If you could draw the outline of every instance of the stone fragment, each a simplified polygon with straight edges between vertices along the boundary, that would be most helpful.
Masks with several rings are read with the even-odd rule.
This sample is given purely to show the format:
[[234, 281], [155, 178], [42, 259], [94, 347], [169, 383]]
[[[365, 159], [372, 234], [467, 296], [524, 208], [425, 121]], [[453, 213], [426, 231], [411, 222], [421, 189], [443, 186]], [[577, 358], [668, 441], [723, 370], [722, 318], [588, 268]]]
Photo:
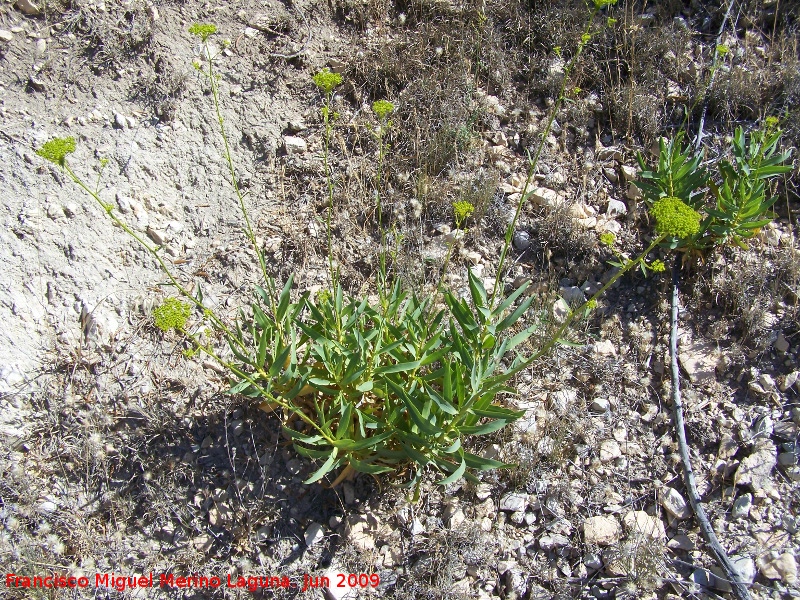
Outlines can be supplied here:
[[311, 547], [324, 539], [324, 530], [321, 524], [315, 522], [311, 522], [305, 531], [304, 538], [306, 546], [310, 548]]
[[553, 305], [552, 310], [553, 316], [556, 322], [563, 323], [566, 319], [571, 311], [571, 310], [567, 302], [562, 298], [558, 298]]
[[603, 568], [603, 563], [601, 557], [597, 554], [593, 553], [589, 553], [584, 556], [584, 565], [589, 569], [597, 571]]
[[149, 238], [155, 243], [160, 246], [164, 245], [168, 241], [167, 237], [167, 233], [165, 231], [148, 226], [146, 232]]
[[[619, 539], [621, 533], [621, 529], [619, 524], [615, 517], [610, 516], [599, 515], [587, 519], [583, 525], [584, 540], [587, 545], [607, 546], [616, 543]], [[587, 567], [594, 568], [588, 564], [587, 562]]]
[[513, 512], [524, 511], [527, 505], [528, 499], [528, 494], [520, 493], [508, 492], [500, 498], [499, 510], [507, 512]]
[[608, 160], [612, 160], [620, 161], [623, 159], [623, 155], [619, 148], [615, 146], [607, 146], [599, 149], [597, 153], [597, 158], [602, 161]]
[[737, 443], [729, 433], [725, 433], [720, 440], [720, 444], [718, 452], [719, 458], [725, 460], [732, 458], [737, 452], [739, 447]]
[[465, 521], [466, 517], [464, 511], [460, 507], [451, 505], [446, 508], [444, 514], [445, 521], [450, 529], [456, 529]]
[[619, 180], [619, 176], [615, 168], [607, 167], [603, 169], [603, 173], [607, 180], [615, 185]]
[[753, 453], [742, 461], [737, 470], [734, 479], [737, 485], [747, 485], [754, 491], [758, 491], [771, 486], [770, 475], [776, 463], [776, 449], [770, 440], [762, 440]]
[[597, 413], [607, 413], [610, 409], [610, 403], [608, 399], [604, 398], [595, 398], [592, 402], [590, 406], [590, 411]]
[[751, 557], [736, 555], [732, 555], [730, 558], [733, 565], [739, 574], [743, 582], [748, 584], [752, 584], [757, 574], [755, 561]]
[[780, 553], [777, 551], [771, 551], [757, 558], [757, 565], [762, 575], [767, 578], [773, 580], [780, 580], [789, 585], [795, 584], [797, 580], [797, 566], [795, 556], [789, 552]]
[[31, 0], [17, 0], [16, 7], [24, 14], [30, 16], [34, 16], [39, 15], [41, 11], [37, 5]]
[[475, 493], [477, 499], [483, 501], [490, 497], [492, 493], [492, 488], [491, 484], [486, 483], [482, 483], [477, 486]]
[[482, 257], [480, 253], [476, 251], [463, 251], [462, 255], [465, 260], [473, 265], [477, 266], [482, 260]]
[[546, 534], [539, 538], [539, 546], [542, 550], [551, 551], [563, 547], [569, 546], [570, 542], [569, 538], [560, 534]]
[[590, 205], [580, 202], [570, 205], [569, 212], [572, 217], [576, 219], [585, 219], [596, 216], [596, 210]]
[[521, 599], [527, 595], [529, 575], [517, 566], [506, 569], [503, 576], [505, 587], [505, 598], [509, 600], [516, 599]]
[[710, 570], [701, 568], [694, 571], [691, 577], [692, 581], [698, 585], [706, 588], [710, 588], [725, 592], [731, 591], [731, 587], [729, 582], [724, 577], [721, 569], [714, 567]]
[[599, 450], [599, 457], [601, 462], [605, 463], [610, 462], [622, 456], [620, 445], [616, 440], [610, 439], [601, 442]]
[[678, 519], [686, 519], [692, 517], [692, 510], [685, 499], [678, 491], [671, 487], [665, 487], [660, 490], [660, 501], [662, 506], [669, 514]]
[[195, 548], [200, 552], [206, 552], [210, 550], [213, 545], [214, 539], [211, 535], [207, 534], [201, 534], [193, 539], [192, 542]]
[[616, 356], [617, 352], [615, 347], [612, 341], [607, 339], [606, 340], [602, 340], [592, 345], [592, 350], [594, 354], [601, 356]]
[[53, 513], [57, 511], [58, 507], [57, 503], [51, 500], [46, 499], [39, 503], [36, 509], [39, 514], [48, 514]]
[[14, 35], [11, 31], [0, 29], [0, 42], [4, 43], [8, 43], [12, 41], [14, 37]]
[[686, 552], [694, 550], [696, 547], [694, 543], [688, 535], [684, 534], [678, 534], [668, 541], [667, 545], [670, 549], [677, 550], [685, 551]]
[[719, 353], [714, 345], [703, 340], [694, 340], [689, 343], [681, 346], [679, 350], [679, 360], [682, 366], [688, 375], [692, 383], [697, 384], [709, 383], [715, 380], [716, 376], [716, 367], [719, 357]]
[[615, 235], [619, 235], [622, 230], [622, 225], [614, 219], [605, 216], [597, 221], [595, 228], [598, 233], [611, 233]]
[[127, 125], [128, 125], [126, 117], [120, 113], [114, 113], [114, 127], [118, 129], [126, 129]]
[[422, 523], [418, 518], [414, 518], [411, 523], [409, 530], [412, 536], [416, 536], [425, 533], [425, 528]]
[[790, 346], [782, 331], [773, 344], [773, 346], [777, 351], [785, 353], [789, 350]]
[[530, 247], [531, 243], [531, 237], [528, 231], [521, 230], [515, 232], [512, 241], [513, 246], [517, 251], [522, 252], [526, 250]]
[[747, 493], [738, 497], [734, 503], [731, 512], [731, 516], [735, 519], [740, 519], [748, 516], [752, 505], [753, 497], [751, 493]]
[[782, 378], [779, 388], [781, 392], [785, 392], [793, 386], [795, 385], [800, 375], [800, 371], [793, 371]]
[[624, 180], [628, 182], [632, 182], [637, 178], [638, 169], [634, 167], [626, 165], [621, 166], [621, 170]]
[[558, 414], [562, 416], [566, 415], [570, 409], [570, 407], [574, 405], [577, 399], [577, 392], [573, 389], [564, 389], [550, 393], [548, 397], [551, 408]]
[[624, 202], [618, 200], [610, 199], [605, 214], [613, 218], [626, 215], [627, 213], [627, 207]]
[[624, 516], [623, 521], [629, 537], [646, 538], [653, 540], [661, 540], [666, 538], [665, 527], [659, 518], [651, 515], [644, 511], [631, 511]]
[[43, 92], [46, 90], [46, 86], [45, 82], [41, 79], [33, 75], [31, 75], [28, 80], [28, 84], [30, 88], [37, 92]]
[[626, 192], [626, 198], [630, 200], [635, 201], [641, 198], [641, 192], [637, 186], [631, 181], [628, 185]]
[[536, 187], [529, 194], [529, 199], [537, 205], [544, 206], [554, 207], [562, 203], [560, 195], [554, 190], [543, 187]]
[[307, 144], [305, 140], [299, 137], [293, 136], [284, 136], [284, 148], [287, 154], [290, 155], [301, 154], [307, 151]]
[[564, 300], [570, 304], [582, 303], [586, 300], [585, 296], [583, 292], [579, 287], [575, 286], [564, 286], [560, 288], [559, 292], [561, 296]]
[[369, 551], [375, 549], [375, 533], [378, 528], [377, 519], [372, 515], [368, 516], [364, 515], [354, 514], [347, 518], [345, 526], [345, 535], [354, 546], [359, 550], [363, 552]]

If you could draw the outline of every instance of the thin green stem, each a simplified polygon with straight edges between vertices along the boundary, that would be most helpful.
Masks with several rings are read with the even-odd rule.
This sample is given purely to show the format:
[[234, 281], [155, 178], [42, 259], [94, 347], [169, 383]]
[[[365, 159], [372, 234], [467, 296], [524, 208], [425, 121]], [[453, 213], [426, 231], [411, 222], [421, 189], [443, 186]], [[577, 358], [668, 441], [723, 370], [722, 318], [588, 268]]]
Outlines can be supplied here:
[[323, 110], [324, 130], [324, 148], [323, 161], [328, 193], [328, 201], [326, 225], [326, 234], [327, 238], [329, 271], [331, 284], [331, 288], [335, 287], [338, 278], [335, 271], [334, 266], [332, 242], [332, 222], [334, 195], [334, 186], [329, 163], [330, 143], [333, 126], [331, 118], [331, 114], [332, 92], [327, 92]]
[[599, 9], [596, 5], [591, 12], [576, 52], [564, 69], [564, 73], [557, 97], [549, 116], [545, 129], [542, 133], [535, 154], [530, 160], [526, 178], [520, 198], [517, 204], [513, 219], [507, 228], [504, 243], [496, 273], [496, 277], [490, 301], [490, 307], [493, 304], [503, 277], [503, 270], [512, 239], [523, 205], [527, 198], [530, 185], [535, 173], [538, 162], [558, 111], [565, 97], [564, 92], [566, 88], [567, 82], [576, 62], [581, 55], [590, 38], [593, 21]]
[[268, 273], [264, 256], [258, 245], [252, 226], [250, 218], [244, 202], [244, 197], [239, 187], [227, 134], [225, 128], [221, 108], [217, 78], [213, 68], [213, 57], [208, 43], [206, 43], [206, 53], [208, 57], [208, 71], [207, 75], [210, 82], [215, 110], [224, 146], [224, 155], [229, 171], [231, 182], [234, 189], [245, 224], [246, 234], [253, 247], [258, 259], [264, 281], [268, 288], [269, 294], [273, 304], [272, 309], [274, 313], [276, 309], [274, 287], [272, 279]]
[[140, 244], [157, 262], [172, 284], [179, 292], [183, 296], [193, 303], [198, 309], [210, 318], [213, 324], [230, 337], [232, 333], [227, 327], [211, 310], [206, 307], [178, 281], [158, 252], [157, 248], [150, 245], [126, 223], [117, 216], [109, 205], [101, 200], [98, 194], [86, 185], [84, 181], [77, 176], [68, 165], [64, 164], [64, 169], [73, 181], [80, 187], [102, 207], [114, 223]]
[[[448, 246], [446, 257], [442, 266], [437, 286], [433, 295], [434, 303], [438, 299], [441, 292], [445, 276], [447, 272], [454, 248], [458, 238], [454, 235], [453, 239]], [[456, 229], [453, 233], [460, 230]]]
[[664, 239], [665, 235], [660, 235], [652, 240], [649, 246], [638, 257], [623, 264], [622, 268], [610, 278], [608, 282], [575, 310], [570, 311], [564, 321], [554, 335], [535, 353], [521, 364], [523, 368], [532, 364], [542, 356], [549, 352], [562, 336], [574, 320], [577, 315], [583, 312], [591, 305], [622, 277], [626, 272], [639, 265], [644, 261], [651, 251], [655, 249]]
[[386, 271], [386, 237], [382, 222], [382, 209], [381, 190], [383, 171], [383, 166], [386, 148], [383, 140], [385, 127], [389, 126], [385, 120], [381, 122], [378, 129], [377, 136], [379, 147], [378, 163], [376, 177], [376, 205], [378, 224], [381, 239], [380, 246], [380, 263], [379, 276], [381, 280], [378, 287], [381, 300], [381, 305], [383, 306], [388, 285]]

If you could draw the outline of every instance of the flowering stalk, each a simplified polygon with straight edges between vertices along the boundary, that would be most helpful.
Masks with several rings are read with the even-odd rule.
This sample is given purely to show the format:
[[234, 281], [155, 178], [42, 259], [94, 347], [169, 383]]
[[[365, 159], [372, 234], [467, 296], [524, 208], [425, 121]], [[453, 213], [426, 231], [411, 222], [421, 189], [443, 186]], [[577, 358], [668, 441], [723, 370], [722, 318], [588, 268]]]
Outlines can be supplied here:
[[[213, 58], [208, 40], [211, 35], [216, 34], [217, 28], [212, 24], [195, 24], [188, 29], [190, 33], [201, 38], [204, 44], [207, 61], [207, 67], [204, 71], [199, 62], [195, 62], [195, 68], [207, 78], [210, 84], [216, 114], [219, 125], [224, 147], [224, 155], [229, 171], [230, 180], [237, 198], [239, 207], [245, 223], [245, 233], [252, 245], [257, 256], [261, 270], [263, 279], [268, 289], [270, 297], [274, 298], [275, 294], [274, 282], [267, 271], [264, 255], [258, 245], [247, 210], [244, 203], [244, 197], [239, 187], [227, 134], [224, 125], [224, 119], [222, 115], [218, 83], [219, 77], [214, 71]], [[276, 309], [273, 303], [272, 310]]]
[[242, 350], [246, 350], [245, 346], [219, 318], [214, 312], [204, 306], [199, 298], [193, 294], [176, 278], [159, 253], [160, 247], [151, 245], [114, 212], [114, 205], [104, 201], [100, 198], [98, 190], [91, 189], [71, 168], [66, 160], [66, 156], [75, 151], [75, 139], [71, 138], [56, 138], [47, 142], [36, 152], [39, 156], [61, 167], [67, 175], [97, 203], [106, 213], [112, 221], [116, 225], [131, 237], [153, 257], [169, 280], [171, 285], [184, 297], [195, 305], [205, 317], [209, 319], [215, 327], [226, 335], [227, 339], [234, 341]]
[[374, 133], [377, 140], [379, 149], [375, 191], [378, 226], [381, 238], [380, 253], [380, 268], [379, 273], [380, 281], [378, 287], [382, 305], [383, 305], [388, 287], [386, 279], [386, 238], [382, 222], [381, 188], [382, 184], [384, 159], [390, 145], [383, 140], [393, 123], [389, 118], [395, 109], [394, 104], [386, 100], [377, 100], [372, 105], [372, 109], [378, 119], [379, 124]]
[[334, 286], [338, 278], [334, 266], [332, 244], [332, 213], [334, 197], [334, 186], [329, 163], [329, 154], [331, 138], [335, 121], [338, 117], [337, 113], [331, 111], [334, 89], [342, 84], [342, 75], [333, 72], [326, 67], [313, 77], [314, 84], [326, 95], [321, 111], [324, 125], [324, 153], [323, 158], [328, 194], [328, 207], [326, 224], [329, 270], [331, 285]]
[[[597, 305], [597, 300], [609, 289], [627, 272], [635, 267], [646, 268], [646, 257], [666, 238], [663, 233], [654, 238], [646, 249], [635, 259], [626, 261], [620, 264], [619, 269], [598, 291], [576, 309], [570, 311], [559, 328], [540, 349], [522, 363], [515, 371], [520, 371], [533, 363], [546, 354], [558, 343], [576, 317], [594, 309]], [[664, 265], [660, 260], [656, 260], [649, 266], [653, 271], [660, 272], [664, 270]]]
[[[503, 270], [514, 232], [524, 203], [527, 199], [530, 186], [540, 157], [558, 111], [565, 98], [565, 91], [568, 79], [576, 63], [592, 36], [591, 30], [594, 19], [598, 12], [604, 8], [615, 4], [617, 0], [594, 0], [593, 7], [575, 53], [564, 69], [564, 73], [557, 97], [553, 106], [533, 157], [529, 157], [529, 166], [526, 178], [520, 198], [517, 204], [513, 219], [507, 228], [505, 238], [497, 270], [495, 284], [490, 298], [493, 304], [503, 275]], [[557, 49], [556, 53], [560, 55], [560, 49]]]
[[442, 266], [438, 283], [434, 294], [434, 298], [438, 298], [452, 255], [454, 249], [459, 237], [459, 233], [465, 235], [467, 230], [462, 228], [465, 224], [468, 218], [473, 214], [475, 209], [474, 205], [467, 201], [458, 201], [453, 203], [454, 218], [456, 229], [451, 233], [452, 239], [448, 247], [444, 262]]

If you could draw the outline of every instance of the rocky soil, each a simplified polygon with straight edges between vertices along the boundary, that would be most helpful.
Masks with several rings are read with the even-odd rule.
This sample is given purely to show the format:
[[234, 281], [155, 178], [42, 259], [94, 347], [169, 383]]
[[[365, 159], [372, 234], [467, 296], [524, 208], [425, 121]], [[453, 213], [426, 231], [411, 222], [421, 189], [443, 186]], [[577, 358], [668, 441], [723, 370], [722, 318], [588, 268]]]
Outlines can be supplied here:
[[[310, 77], [326, 66], [344, 75], [332, 152], [336, 186], [335, 245], [345, 284], [354, 293], [373, 294], [378, 263], [373, 188], [377, 153], [369, 104], [384, 97], [397, 103], [384, 204], [398, 249], [393, 271], [421, 291], [431, 291], [451, 241], [458, 250], [445, 282], [465, 289], [468, 266], [492, 285], [505, 228], [523, 189], [527, 163], [565, 70], [552, 45], [574, 46], [586, 14], [584, 5], [501, 2], [491, 7], [445, 0], [211, 1], [4, 0], [0, 5], [0, 279], [0, 563], [19, 576], [73, 575], [91, 580], [86, 589], [32, 590], [0, 583], [0, 598], [560, 598], [726, 598], [730, 591], [702, 540], [683, 486], [669, 402], [667, 277], [628, 275], [608, 293], [591, 320], [573, 328], [570, 342], [518, 377], [513, 403], [527, 415], [509, 429], [475, 443], [474, 451], [518, 466], [440, 489], [429, 479], [417, 504], [391, 481], [360, 476], [335, 488], [300, 483], [316, 468], [285, 445], [278, 420], [226, 391], [229, 381], [216, 363], [184, 355], [186, 340], [153, 327], [152, 308], [171, 293], [154, 261], [60, 170], [34, 151], [53, 136], [75, 136], [78, 146], [69, 163], [137, 231], [157, 245], [183, 282], [203, 286], [206, 304], [232, 322], [258, 280], [255, 258], [244, 234], [207, 83], [191, 65], [205, 50], [186, 30], [193, 22], [214, 22], [222, 111], [256, 234], [281, 282], [294, 273], [298, 292], [324, 288], [327, 275], [321, 98]], [[709, 109], [707, 153], [717, 153], [737, 122], [754, 125], [763, 114], [784, 115], [787, 147], [799, 140], [798, 4], [769, 2], [742, 4], [736, 23], [721, 39], [732, 55], [715, 88], [702, 95], [723, 11], [699, 1], [658, 6], [619, 2], [615, 33], [599, 33], [580, 65], [546, 143], [532, 195], [515, 232], [507, 289], [531, 280], [543, 335], [614, 273], [597, 234], [614, 232], [624, 253], [635, 256], [650, 229], [636, 181], [638, 150], [652, 160], [651, 148], [705, 98]], [[694, 270], [683, 292], [681, 355], [689, 443], [701, 493], [717, 535], [757, 598], [800, 598], [797, 559], [800, 555], [800, 427], [798, 179], [797, 169], [777, 186], [776, 219], [745, 252], [720, 251]], [[221, 577], [220, 588], [95, 586], [96, 574]], [[477, 209], [466, 235], [458, 237], [451, 206], [456, 199], [470, 201]], [[287, 577], [295, 587], [246, 588], [247, 577]], [[380, 576], [340, 588], [337, 573]], [[330, 587], [300, 591], [307, 578], [329, 577]]]

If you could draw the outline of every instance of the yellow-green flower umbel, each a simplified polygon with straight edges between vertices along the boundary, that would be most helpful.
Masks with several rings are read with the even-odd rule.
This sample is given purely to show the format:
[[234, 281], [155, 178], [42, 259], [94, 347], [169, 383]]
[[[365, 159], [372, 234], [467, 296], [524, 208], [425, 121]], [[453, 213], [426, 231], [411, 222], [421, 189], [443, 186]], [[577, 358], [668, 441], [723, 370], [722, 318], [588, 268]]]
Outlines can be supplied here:
[[191, 308], [188, 304], [183, 302], [176, 298], [171, 298], [166, 299], [162, 304], [153, 310], [153, 316], [155, 325], [164, 332], [166, 332], [172, 329], [183, 330], [188, 320], [191, 313]]
[[330, 94], [334, 88], [342, 84], [343, 80], [341, 75], [332, 71], [326, 67], [320, 71], [320, 72], [313, 76], [314, 83], [323, 91], [327, 94]]
[[454, 215], [457, 228], [460, 228], [473, 213], [475, 209], [474, 205], [466, 201], [453, 202]]
[[665, 197], [656, 201], [649, 212], [656, 221], [655, 229], [657, 233], [678, 238], [687, 238], [700, 232], [701, 215], [677, 197]]
[[217, 29], [216, 25], [212, 24], [206, 24], [194, 23], [188, 30], [190, 34], [200, 37], [204, 42], [212, 35], [216, 33]]
[[395, 109], [394, 103], [386, 100], [377, 100], [372, 105], [372, 109], [375, 114], [381, 121], [385, 120], [388, 116], [392, 114]]
[[76, 147], [75, 137], [69, 137], [67, 138], [55, 138], [45, 143], [36, 153], [43, 158], [60, 166], [64, 167], [65, 163], [66, 155], [74, 152]]

